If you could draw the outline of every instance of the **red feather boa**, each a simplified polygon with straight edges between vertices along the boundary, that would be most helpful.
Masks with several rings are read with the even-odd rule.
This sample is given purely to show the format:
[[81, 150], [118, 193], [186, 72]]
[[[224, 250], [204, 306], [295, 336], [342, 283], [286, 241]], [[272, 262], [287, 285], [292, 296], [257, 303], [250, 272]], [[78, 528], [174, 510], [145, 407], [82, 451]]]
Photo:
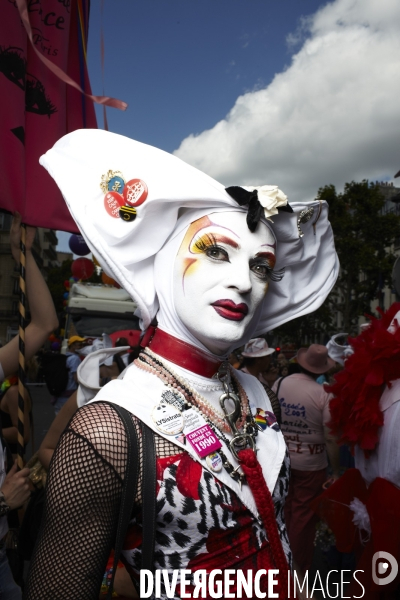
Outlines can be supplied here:
[[367, 456], [374, 450], [378, 442], [378, 430], [383, 424], [383, 416], [379, 403], [385, 385], [391, 386], [390, 382], [400, 378], [400, 323], [396, 322], [394, 334], [387, 331], [396, 313], [400, 310], [400, 303], [394, 303], [385, 314], [381, 311], [381, 319], [370, 317], [371, 325], [358, 336], [349, 340], [354, 352], [346, 361], [344, 369], [335, 375], [335, 383], [326, 389], [334, 395], [330, 403], [331, 420], [328, 425], [341, 444], [349, 444], [352, 450], [356, 444], [362, 448]]

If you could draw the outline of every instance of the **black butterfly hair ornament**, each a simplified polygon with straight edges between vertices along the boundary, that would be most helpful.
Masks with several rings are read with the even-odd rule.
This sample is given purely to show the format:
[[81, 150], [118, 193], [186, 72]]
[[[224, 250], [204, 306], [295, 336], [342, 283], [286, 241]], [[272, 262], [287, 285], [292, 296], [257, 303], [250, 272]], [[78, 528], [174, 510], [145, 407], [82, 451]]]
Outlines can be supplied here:
[[[239, 186], [233, 186], [226, 188], [226, 192], [241, 206], [248, 205], [247, 222], [248, 227], [251, 232], [255, 231], [258, 223], [264, 214], [264, 209], [259, 200], [258, 199], [258, 190], [248, 191]], [[277, 207], [278, 211], [293, 213], [293, 210], [288, 203], [286, 206]]]

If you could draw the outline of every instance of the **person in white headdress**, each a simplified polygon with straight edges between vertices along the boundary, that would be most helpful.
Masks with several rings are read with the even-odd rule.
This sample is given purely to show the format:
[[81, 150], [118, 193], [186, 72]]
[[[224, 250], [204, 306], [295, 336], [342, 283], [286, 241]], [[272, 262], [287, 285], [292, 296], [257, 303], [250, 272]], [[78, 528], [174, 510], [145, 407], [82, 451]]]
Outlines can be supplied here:
[[[196, 573], [217, 569], [238, 571], [279, 569], [279, 598], [286, 598], [291, 555], [282, 514], [288, 482], [288, 455], [282, 433], [267, 418], [256, 420], [257, 408], [271, 413], [271, 404], [261, 384], [254, 377], [228, 367], [229, 352], [286, 321], [317, 309], [330, 291], [338, 274], [338, 262], [325, 201], [287, 203], [287, 197], [275, 186], [226, 187], [169, 154], [118, 135], [97, 131], [77, 131], [63, 138], [40, 160], [59, 186], [79, 229], [105, 271], [122, 285], [137, 302], [144, 333], [142, 354], [126, 371], [123, 378], [108, 383], [94, 399], [77, 412], [64, 433], [53, 456], [48, 481], [44, 523], [31, 564], [25, 598], [71, 598], [71, 586], [80, 599], [97, 597], [108, 553], [114, 541], [127, 462], [125, 429], [112, 404], [128, 409], [139, 432], [145, 423], [154, 433], [157, 468], [157, 509], [153, 569], [166, 569], [171, 583], [175, 574], [173, 598], [180, 598], [183, 581], [179, 568], [192, 571], [195, 584]], [[138, 581], [142, 558], [142, 463], [133, 517], [124, 545], [123, 559], [134, 580]], [[266, 592], [266, 576], [259, 585]], [[161, 598], [168, 597], [162, 584]], [[157, 329], [150, 325], [157, 316]]]

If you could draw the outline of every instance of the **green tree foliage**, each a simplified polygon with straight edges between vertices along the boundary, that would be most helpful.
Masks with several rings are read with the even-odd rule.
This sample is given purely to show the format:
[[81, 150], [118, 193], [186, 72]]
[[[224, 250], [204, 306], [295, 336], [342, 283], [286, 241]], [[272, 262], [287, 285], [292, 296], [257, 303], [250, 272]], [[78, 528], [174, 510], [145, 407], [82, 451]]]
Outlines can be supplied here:
[[326, 200], [329, 205], [329, 216], [335, 237], [335, 243], [341, 266], [340, 272], [336, 285], [322, 307], [310, 315], [294, 320], [273, 332], [284, 341], [292, 341], [301, 346], [313, 339], [315, 334], [323, 333], [328, 336], [336, 332], [336, 316], [339, 311], [343, 316], [343, 324], [341, 329], [353, 335], [357, 333], [359, 316], [371, 312], [371, 302], [377, 298], [385, 285], [391, 287], [391, 273], [395, 258], [393, 251], [394, 240], [400, 235], [400, 217], [392, 213], [382, 214], [385, 201], [378, 187], [364, 180], [360, 183], [354, 182], [346, 184], [343, 193], [338, 193], [332, 184], [319, 189], [317, 198]]
[[321, 336], [330, 337], [333, 325], [333, 315], [326, 301], [319, 309], [307, 315], [294, 319], [274, 330], [273, 334], [274, 342], [281, 344], [290, 343], [294, 344], [297, 349], [307, 345]]

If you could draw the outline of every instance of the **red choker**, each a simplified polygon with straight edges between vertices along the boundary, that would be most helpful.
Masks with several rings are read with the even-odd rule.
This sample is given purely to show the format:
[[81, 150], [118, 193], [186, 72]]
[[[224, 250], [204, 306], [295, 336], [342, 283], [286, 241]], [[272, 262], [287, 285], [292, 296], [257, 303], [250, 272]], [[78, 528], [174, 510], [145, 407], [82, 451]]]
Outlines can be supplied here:
[[210, 378], [217, 372], [223, 361], [211, 357], [201, 350], [169, 334], [158, 328], [149, 327], [146, 331], [140, 344], [142, 348], [148, 347], [155, 353], [177, 365], [198, 375], [205, 377]]

